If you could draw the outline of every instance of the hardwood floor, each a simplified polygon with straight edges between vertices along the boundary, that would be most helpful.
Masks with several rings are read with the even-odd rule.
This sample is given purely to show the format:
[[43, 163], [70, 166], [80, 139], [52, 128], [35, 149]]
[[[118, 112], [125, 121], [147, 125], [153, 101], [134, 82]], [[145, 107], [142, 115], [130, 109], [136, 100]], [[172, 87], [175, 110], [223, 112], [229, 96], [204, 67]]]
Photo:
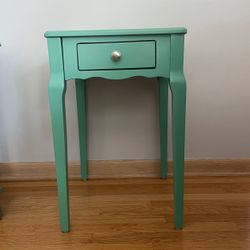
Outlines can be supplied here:
[[64, 234], [60, 232], [58, 214], [56, 186], [55, 181], [29, 182], [2, 182], [5, 192], [0, 194], [0, 205], [3, 211], [3, 218], [0, 222], [0, 250], [7, 250], [25, 249], [40, 250], [54, 249], [63, 250], [70, 249], [97, 250], [131, 250], [200, 249], [250, 249], [250, 177], [190, 177], [185, 179], [185, 228], [181, 231], [176, 231], [173, 226], [172, 185], [172, 180], [148, 179], [100, 180], [91, 180], [86, 183], [75, 181], [70, 181], [71, 223], [71, 232]]

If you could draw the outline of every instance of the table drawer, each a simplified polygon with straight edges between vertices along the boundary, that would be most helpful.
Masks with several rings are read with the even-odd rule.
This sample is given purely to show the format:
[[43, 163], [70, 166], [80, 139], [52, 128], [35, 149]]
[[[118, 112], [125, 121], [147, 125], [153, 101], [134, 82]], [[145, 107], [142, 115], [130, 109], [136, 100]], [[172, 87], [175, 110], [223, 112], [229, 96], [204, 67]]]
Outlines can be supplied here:
[[156, 64], [156, 42], [151, 40], [152, 41], [144, 41], [122, 42], [113, 42], [81, 43], [77, 43], [78, 69], [81, 70], [111, 70], [120, 69], [118, 70], [127, 69], [144, 69], [155, 68]]

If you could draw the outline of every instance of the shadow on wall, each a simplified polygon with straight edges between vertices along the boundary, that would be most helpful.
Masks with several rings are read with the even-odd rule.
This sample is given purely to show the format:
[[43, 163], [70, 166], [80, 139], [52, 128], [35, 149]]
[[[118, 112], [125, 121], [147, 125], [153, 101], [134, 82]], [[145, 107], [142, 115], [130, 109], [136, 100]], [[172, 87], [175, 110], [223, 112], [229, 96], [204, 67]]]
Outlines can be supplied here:
[[[0, 80], [5, 79], [4, 83], [1, 83], [0, 100], [0, 118], [1, 122], [0, 129], [0, 162], [23, 161], [43, 161], [46, 154], [46, 157], [49, 150], [53, 155], [53, 149], [48, 149], [48, 143], [50, 139], [50, 122], [49, 115], [48, 92], [48, 81], [49, 77], [48, 62], [40, 65], [31, 65], [24, 61], [26, 68], [28, 64], [29, 68], [24, 71], [22, 68], [14, 68], [14, 63], [10, 60], [4, 60], [0, 57]], [[12, 70], [15, 70], [15, 77], [12, 76]], [[2, 72], [5, 77], [1, 77]], [[10, 63], [7, 66], [6, 61]]]
[[[27, 159], [26, 161], [43, 161], [48, 158], [48, 152], [52, 152], [50, 153], [53, 154], [53, 150], [51, 140], [51, 133], [50, 114], [49, 110], [48, 87], [49, 76], [48, 63], [46, 63], [31, 68], [30, 70], [33, 74], [29, 74], [27, 70], [21, 77], [20, 82], [25, 83], [24, 86], [18, 85], [17, 90], [23, 100], [19, 101], [25, 103], [19, 111], [19, 118], [20, 126], [22, 129], [21, 134], [24, 139], [23, 143], [19, 144], [18, 152], [21, 156], [26, 155]], [[27, 154], [27, 152], [31, 152], [31, 154]]]
[[88, 115], [89, 141], [89, 158], [94, 159], [152, 159], [159, 158], [159, 125], [158, 82], [154, 79], [138, 77], [122, 80], [108, 80], [97, 78], [89, 80], [87, 88], [88, 92]]

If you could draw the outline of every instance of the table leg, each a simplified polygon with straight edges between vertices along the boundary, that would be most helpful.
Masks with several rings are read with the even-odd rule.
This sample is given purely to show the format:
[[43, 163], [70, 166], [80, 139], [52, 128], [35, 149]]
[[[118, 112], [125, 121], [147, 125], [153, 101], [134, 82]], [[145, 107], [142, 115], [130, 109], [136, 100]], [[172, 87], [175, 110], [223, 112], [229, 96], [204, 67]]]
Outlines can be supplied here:
[[88, 178], [87, 156], [87, 125], [86, 112], [87, 114], [86, 105], [86, 81], [78, 79], [75, 81], [76, 89], [77, 108], [78, 116], [78, 120], [79, 138], [80, 152], [81, 172], [81, 178], [86, 181]]
[[167, 177], [168, 171], [168, 164], [167, 160], [168, 158], [167, 145], [167, 141], [168, 125], [167, 127], [168, 121], [168, 91], [169, 79], [167, 78], [162, 78], [162, 76], [159, 80], [159, 84], [160, 108], [160, 142], [161, 172], [161, 178], [164, 179]]
[[170, 81], [170, 86], [172, 93], [172, 111], [173, 133], [173, 161], [174, 183], [174, 206], [175, 216], [174, 214], [175, 221], [175, 225], [176, 229], [180, 229], [183, 227], [184, 193], [184, 152], [185, 130], [185, 119], [186, 97], [186, 84], [185, 79], [183, 74], [172, 74]]
[[49, 96], [51, 113], [52, 127], [54, 143], [54, 147], [56, 166], [57, 183], [59, 199], [60, 220], [61, 228], [62, 232], [69, 232], [69, 205], [68, 182], [67, 154], [67, 142], [66, 125], [65, 102], [65, 98], [66, 84], [64, 80], [59, 77], [54, 77], [52, 76], [49, 83]]

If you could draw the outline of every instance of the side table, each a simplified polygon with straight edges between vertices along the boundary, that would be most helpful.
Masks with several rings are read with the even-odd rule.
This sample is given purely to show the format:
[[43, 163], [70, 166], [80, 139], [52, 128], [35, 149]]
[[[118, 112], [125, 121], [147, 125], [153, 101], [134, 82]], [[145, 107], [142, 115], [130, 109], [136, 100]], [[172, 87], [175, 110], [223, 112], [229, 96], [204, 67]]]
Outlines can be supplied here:
[[136, 76], [149, 77], [155, 77], [159, 78], [160, 100], [160, 138], [161, 160], [161, 178], [167, 178], [167, 123], [168, 101], [168, 85], [172, 93], [173, 148], [174, 190], [174, 218], [176, 229], [182, 229], [183, 223], [184, 166], [185, 109], [186, 101], [186, 85], [183, 68], [184, 36], [186, 32], [186, 28], [166, 28], [162, 29], [143, 29], [121, 30], [49, 31], [45, 33], [48, 43], [50, 66], [49, 94], [55, 155], [61, 227], [62, 232], [70, 231], [69, 222], [69, 200], [68, 185], [67, 152], [66, 124], [65, 103], [66, 81], [75, 78], [78, 118], [81, 170], [81, 176], [83, 180], [88, 180], [87, 161], [86, 100], [86, 80], [93, 77], [99, 77], [118, 80]]

